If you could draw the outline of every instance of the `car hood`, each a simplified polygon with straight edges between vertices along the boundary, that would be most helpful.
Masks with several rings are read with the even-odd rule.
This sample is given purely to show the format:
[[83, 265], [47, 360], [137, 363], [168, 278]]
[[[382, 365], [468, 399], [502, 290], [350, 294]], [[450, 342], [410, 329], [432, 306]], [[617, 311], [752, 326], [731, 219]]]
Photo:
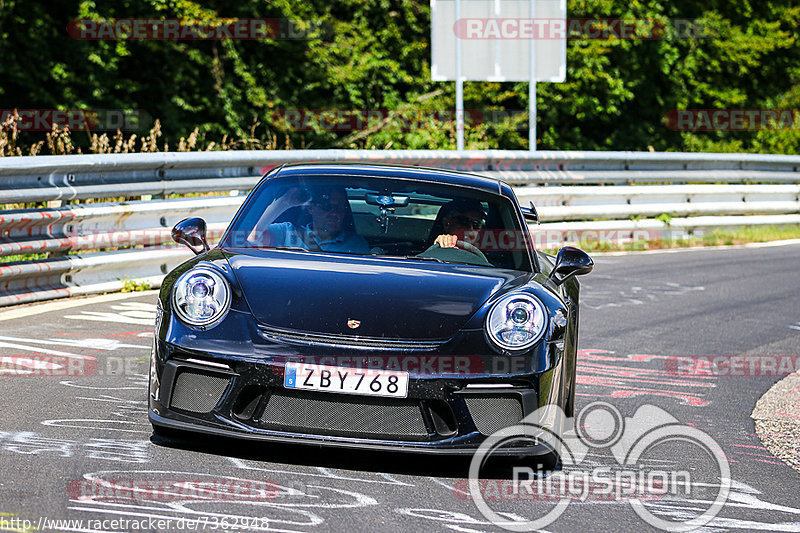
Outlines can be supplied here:
[[241, 288], [245, 299], [256, 320], [264, 326], [310, 333], [396, 339], [445, 339], [454, 335], [486, 301], [491, 295], [520, 279], [530, 277], [529, 273], [466, 265], [433, 263], [408, 260], [272, 250], [255, 250], [244, 252], [226, 252], [227, 259]]

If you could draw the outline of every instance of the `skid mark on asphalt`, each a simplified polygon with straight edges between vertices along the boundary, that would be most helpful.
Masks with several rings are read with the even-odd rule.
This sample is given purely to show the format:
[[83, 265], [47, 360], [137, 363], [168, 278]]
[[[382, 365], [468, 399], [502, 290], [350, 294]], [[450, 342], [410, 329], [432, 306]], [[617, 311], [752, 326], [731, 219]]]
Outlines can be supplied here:
[[[742, 530], [785, 531], [800, 531], [800, 508], [775, 504], [763, 501], [759, 497], [762, 493], [747, 483], [732, 480], [731, 490], [727, 501], [724, 505], [721, 515], [714, 518], [705, 527], [695, 530], [707, 532], [725, 530]], [[711, 500], [693, 499], [685, 500], [679, 499], [662, 502], [653, 502], [649, 504], [651, 512], [672, 520], [689, 520], [705, 510], [712, 502]], [[746, 518], [733, 518], [721, 516], [726, 511], [745, 511]], [[754, 513], [763, 513], [764, 521], [757, 520]], [[776, 519], [776, 514], [784, 514], [783, 521]]]
[[[694, 530], [706, 532], [734, 530], [793, 531], [800, 531], [800, 508], [788, 505], [774, 504], [761, 499], [762, 492], [747, 483], [731, 479], [731, 487], [728, 499], [724, 505], [720, 514], [704, 527]], [[715, 495], [721, 486], [717, 483], [707, 483], [692, 481], [692, 495], [681, 497], [677, 495], [668, 495], [661, 500], [646, 500], [646, 506], [649, 511], [665, 520], [686, 521], [698, 516], [707, 510], [714, 501], [713, 496], [707, 499], [697, 493], [707, 490]], [[395, 511], [410, 516], [435, 522], [442, 522], [472, 526], [494, 526], [488, 522], [463, 513], [459, 513], [444, 509], [416, 509], [408, 508]], [[590, 499], [583, 500], [572, 500], [569, 506], [605, 505], [626, 506], [631, 504], [629, 499]], [[430, 479], [461, 499], [469, 499], [469, 492], [458, 487], [467, 487], [467, 479], [461, 480], [452, 486], [435, 478]], [[587, 462], [588, 466], [607, 466], [613, 463], [607, 455], [593, 454], [594, 460]], [[682, 464], [682, 460], [672, 460], [660, 461], [656, 460], [653, 466]], [[730, 514], [739, 514], [745, 518], [736, 518]], [[522, 517], [508, 517], [513, 520], [522, 520]], [[532, 520], [540, 517], [534, 515], [526, 520]], [[528, 506], [536, 502], [527, 500]], [[631, 508], [631, 517], [635, 516]]]
[[[491, 530], [497, 530], [497, 526], [483, 518], [477, 518], [471, 515], [465, 513], [433, 508], [398, 508], [395, 512], [408, 517], [425, 520], [435, 523], [456, 531], [469, 532], [482, 532], [487, 530], [481, 529], [473, 529], [476, 527], [487, 527]], [[536, 518], [526, 518], [514, 513], [504, 513], [496, 513], [506, 518], [511, 522], [516, 521], [528, 521]], [[539, 532], [547, 533], [547, 530], [540, 529]]]
[[361, 476], [345, 475], [336, 472], [328, 468], [322, 467], [312, 467], [309, 471], [294, 470], [288, 473], [286, 470], [264, 467], [261, 462], [244, 460], [239, 458], [229, 457], [229, 461], [237, 468], [249, 471], [253, 471], [274, 474], [285, 474], [289, 473], [292, 476], [297, 476], [328, 479], [333, 479], [350, 482], [383, 485], [406, 486], [413, 486], [413, 484], [406, 483], [387, 473], [382, 473], [378, 472], [372, 473], [363, 472]]
[[[92, 471], [84, 475], [78, 487], [86, 493], [71, 493], [72, 510], [123, 516], [131, 518], [144, 517], [178, 520], [197, 520], [202, 530], [204, 522], [209, 529], [217, 529], [224, 522], [227, 530], [272, 531], [304, 531], [311, 527], [321, 526], [326, 522], [325, 511], [363, 508], [378, 505], [378, 501], [371, 496], [350, 489], [346, 490], [319, 484], [320, 480], [308, 484], [297, 482], [286, 484], [269, 480], [215, 475], [190, 471], [143, 470]], [[242, 499], [242, 494], [220, 493], [219, 488], [236, 487], [270, 487], [260, 498]], [[147, 480], [144, 490], [132, 491], [132, 480]], [[148, 490], [155, 483], [159, 483], [165, 488], [158, 491]], [[217, 492], [209, 498], [209, 487]]]
[[150, 461], [149, 450], [151, 445], [149, 440], [133, 440], [92, 438], [86, 441], [81, 441], [70, 439], [46, 437], [39, 433], [27, 431], [14, 432], [6, 431], [0, 431], [0, 450], [14, 454], [69, 458], [70, 457], [105, 460], [117, 462], [134, 463], [146, 463]]
[[625, 279], [626, 286], [622, 290], [594, 288], [596, 282], [610, 282], [617, 285], [621, 281], [618, 277], [593, 274], [593, 279], [581, 282], [581, 306], [593, 310], [631, 305], [641, 305], [656, 302], [666, 297], [679, 296], [694, 292], [706, 291], [704, 286], [685, 285], [680, 283], [660, 281], [654, 282], [643, 282], [643, 286], [628, 286], [627, 283], [635, 283], [635, 280]]
[[[105, 387], [82, 385], [69, 380], [61, 381], [60, 384], [85, 391], [96, 391], [98, 396], [79, 396], [75, 399], [91, 402], [102, 402], [116, 404], [108, 411], [108, 418], [91, 419], [83, 418], [52, 419], [40, 421], [42, 425], [54, 427], [63, 427], [77, 429], [98, 430], [130, 433], [151, 434], [151, 427], [147, 419], [147, 402], [143, 399], [127, 399], [112, 395], [104, 391], [112, 391], [118, 395], [120, 391], [132, 390], [142, 394], [147, 390], [147, 374], [135, 374], [124, 377], [129, 386], [111, 387]], [[82, 392], [82, 394], [92, 394], [89, 392]]]
[[679, 376], [664, 363], [660, 369], [647, 365], [654, 361], [672, 361], [675, 357], [657, 355], [641, 354], [619, 355], [612, 351], [595, 349], [579, 350], [578, 357], [576, 382], [582, 386], [576, 395], [597, 398], [626, 398], [642, 396], [665, 397], [673, 398], [686, 405], [695, 406], [709, 405], [709, 401], [704, 398], [705, 392], [716, 386], [714, 376]]

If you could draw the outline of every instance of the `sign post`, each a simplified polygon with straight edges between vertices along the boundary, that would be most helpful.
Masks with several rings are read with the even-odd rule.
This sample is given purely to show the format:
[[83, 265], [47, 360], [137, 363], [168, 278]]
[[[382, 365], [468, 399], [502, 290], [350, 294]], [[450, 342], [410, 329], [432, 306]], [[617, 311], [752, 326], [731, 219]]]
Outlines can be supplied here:
[[[536, 70], [536, 37], [530, 40], [530, 67], [529, 90], [529, 151], [537, 151], [536, 142], [537, 137], [536, 134], [537, 110], [536, 93], [536, 78], [535, 74]], [[530, 17], [534, 22], [536, 19], [536, 15], [535, 6], [536, 0], [530, 0]]]
[[[460, 40], [457, 40], [455, 48], [456, 62], [456, 118], [457, 140], [457, 151], [464, 151], [464, 133], [465, 135], [464, 120], [463, 91], [462, 62], [462, 46]], [[455, 0], [455, 17], [457, 21], [461, 18], [461, 0]]]
[[566, 78], [566, 0], [430, 0], [432, 49], [431, 76], [433, 81], [456, 81], [456, 108], [457, 150], [464, 150], [463, 81], [529, 81], [529, 150], [536, 150], [536, 82], [563, 82]]

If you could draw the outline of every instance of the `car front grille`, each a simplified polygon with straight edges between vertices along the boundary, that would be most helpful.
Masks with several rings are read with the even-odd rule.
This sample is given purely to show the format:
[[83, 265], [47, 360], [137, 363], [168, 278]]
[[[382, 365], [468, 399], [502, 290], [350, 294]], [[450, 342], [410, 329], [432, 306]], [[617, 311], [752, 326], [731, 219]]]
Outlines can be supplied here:
[[264, 411], [260, 418], [260, 424], [263, 428], [316, 434], [404, 440], [425, 440], [428, 436], [419, 401], [394, 398], [361, 397], [348, 395], [298, 394], [277, 390], [270, 395]]
[[170, 407], [196, 413], [208, 413], [217, 405], [229, 383], [229, 378], [190, 370], [181, 370], [175, 381], [170, 402]]
[[390, 350], [397, 350], [405, 352], [429, 352], [440, 348], [446, 341], [442, 340], [426, 341], [407, 339], [394, 339], [336, 335], [305, 332], [301, 333], [259, 325], [260, 332], [268, 341], [305, 346], [321, 346], [362, 350], [375, 349]]
[[522, 405], [516, 397], [501, 396], [488, 394], [471, 394], [463, 396], [477, 430], [484, 435], [489, 435], [503, 428], [519, 424], [523, 417]]

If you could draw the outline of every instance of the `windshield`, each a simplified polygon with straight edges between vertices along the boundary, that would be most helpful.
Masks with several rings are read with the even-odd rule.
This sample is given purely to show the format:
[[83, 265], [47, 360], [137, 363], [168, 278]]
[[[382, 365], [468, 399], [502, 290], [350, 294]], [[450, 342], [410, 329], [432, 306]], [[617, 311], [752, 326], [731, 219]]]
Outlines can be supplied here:
[[448, 263], [461, 263], [527, 271], [531, 270], [529, 253], [530, 245], [527, 229], [521, 228], [512, 201], [505, 197], [477, 190], [430, 182], [369, 177], [314, 176], [279, 177], [263, 181], [252, 193], [226, 235], [222, 246], [228, 248], [264, 248], [375, 256]]

